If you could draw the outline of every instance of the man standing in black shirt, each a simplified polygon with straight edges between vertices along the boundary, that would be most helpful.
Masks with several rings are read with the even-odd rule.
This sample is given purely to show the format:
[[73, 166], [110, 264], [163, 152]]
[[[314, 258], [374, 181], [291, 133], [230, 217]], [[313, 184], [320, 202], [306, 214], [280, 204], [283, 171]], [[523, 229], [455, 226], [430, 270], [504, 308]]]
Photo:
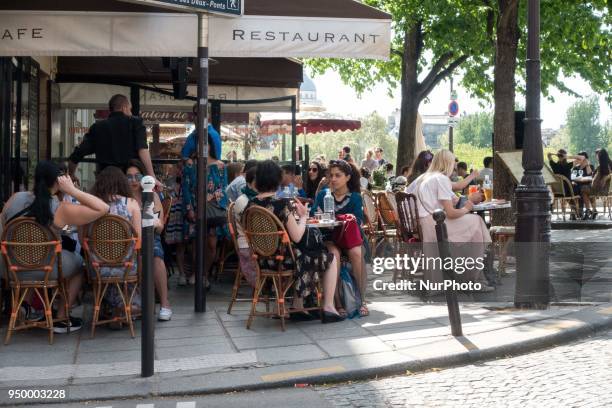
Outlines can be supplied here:
[[86, 155], [95, 154], [99, 172], [107, 166], [116, 166], [126, 171], [128, 163], [131, 159], [138, 159], [144, 164], [148, 175], [155, 177], [146, 138], [146, 129], [141, 118], [132, 116], [130, 100], [124, 95], [118, 94], [112, 97], [109, 102], [110, 115], [107, 119], [98, 121], [91, 126], [80, 145], [76, 147], [69, 159], [69, 174], [74, 175], [78, 164]]

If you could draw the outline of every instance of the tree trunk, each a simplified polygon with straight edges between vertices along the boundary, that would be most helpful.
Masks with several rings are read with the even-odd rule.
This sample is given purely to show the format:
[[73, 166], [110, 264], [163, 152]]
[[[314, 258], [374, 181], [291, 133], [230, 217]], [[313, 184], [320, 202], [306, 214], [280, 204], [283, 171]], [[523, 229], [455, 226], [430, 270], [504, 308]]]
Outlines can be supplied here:
[[422, 38], [421, 25], [418, 21], [404, 34], [404, 43], [402, 61], [401, 93], [402, 97], [401, 104], [401, 112], [396, 169], [396, 174], [398, 174], [402, 167], [407, 165], [411, 165], [415, 157], [414, 153], [416, 141], [416, 128], [418, 109], [420, 104], [419, 93], [420, 90], [418, 80], [418, 62]]
[[[496, 54], [494, 80], [494, 101], [495, 105], [494, 122], [494, 152], [502, 152], [516, 149], [514, 136], [515, 126], [515, 116], [514, 112], [515, 100], [515, 78], [518, 38], [518, 0], [498, 0], [499, 10], [497, 25]], [[514, 194], [515, 184], [511, 175], [503, 165], [499, 159], [495, 158], [494, 163], [494, 197], [510, 200], [514, 203]], [[498, 225], [514, 225], [514, 209], [498, 210], [493, 212], [493, 224]]]

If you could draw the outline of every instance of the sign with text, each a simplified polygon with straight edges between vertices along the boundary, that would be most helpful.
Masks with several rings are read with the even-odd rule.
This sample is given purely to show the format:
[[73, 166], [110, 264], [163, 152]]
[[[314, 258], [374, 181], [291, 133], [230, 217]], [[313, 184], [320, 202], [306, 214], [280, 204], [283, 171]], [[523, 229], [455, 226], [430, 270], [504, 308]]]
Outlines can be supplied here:
[[265, 57], [349, 58], [389, 59], [390, 49], [391, 20], [376, 19], [329, 18], [262, 16], [246, 15], [239, 19], [230, 19], [217, 16], [210, 19], [210, 55], [218, 57]]
[[0, 56], [95, 56], [188, 57], [197, 55], [197, 15], [181, 13], [130, 13], [94, 12], [57, 12], [3, 11], [0, 15]]
[[244, 0], [121, 0], [121, 1], [146, 5], [155, 6], [177, 10], [185, 11], [218, 13], [230, 16], [240, 16], [243, 14]]

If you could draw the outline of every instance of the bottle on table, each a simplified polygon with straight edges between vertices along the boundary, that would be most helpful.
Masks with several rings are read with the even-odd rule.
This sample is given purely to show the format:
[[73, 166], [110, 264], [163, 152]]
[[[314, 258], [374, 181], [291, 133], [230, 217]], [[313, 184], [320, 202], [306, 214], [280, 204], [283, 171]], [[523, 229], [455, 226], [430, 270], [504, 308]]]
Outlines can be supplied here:
[[485, 201], [491, 201], [492, 198], [493, 186], [491, 181], [489, 175], [485, 175], [485, 178], [483, 183], [483, 187], [484, 197]]
[[325, 219], [331, 221], [335, 220], [335, 205], [334, 198], [331, 192], [331, 189], [327, 189], [326, 196], [325, 194], [323, 202], [324, 206], [324, 215]]

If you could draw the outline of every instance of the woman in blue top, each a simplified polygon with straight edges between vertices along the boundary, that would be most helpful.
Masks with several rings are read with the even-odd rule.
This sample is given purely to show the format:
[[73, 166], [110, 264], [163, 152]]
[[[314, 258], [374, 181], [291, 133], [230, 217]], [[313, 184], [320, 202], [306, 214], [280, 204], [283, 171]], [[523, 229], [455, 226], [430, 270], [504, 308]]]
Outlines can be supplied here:
[[[209, 132], [208, 142], [209, 152], [207, 160], [207, 174], [206, 195], [208, 203], [214, 202], [223, 209], [227, 209], [228, 203], [228, 199], [226, 193], [226, 189], [228, 185], [227, 169], [223, 162], [219, 160], [221, 149], [221, 141], [212, 137]], [[183, 171], [182, 189], [183, 201], [183, 211], [186, 216], [185, 229], [184, 233], [185, 239], [190, 240], [195, 237], [195, 224], [196, 218], [195, 211], [197, 207], [197, 177], [196, 166], [192, 160], [188, 158]], [[207, 239], [207, 250], [209, 254], [216, 254], [217, 242], [217, 238], [228, 237], [228, 232], [226, 226], [213, 228], [209, 227]], [[210, 285], [208, 278], [209, 273], [214, 261], [213, 257], [206, 257], [207, 262], [205, 268], [204, 281], [207, 289]], [[195, 283], [195, 273], [190, 279], [191, 284]], [[193, 261], [195, 264], [195, 255], [196, 251], [192, 249]], [[196, 272], [196, 267], [191, 269]]]
[[[343, 160], [330, 160], [328, 168], [328, 175], [331, 188], [335, 203], [335, 214], [351, 214], [355, 216], [360, 226], [363, 225], [364, 220], [363, 205], [360, 193], [360, 174], [358, 169], [354, 166]], [[348, 257], [352, 267], [352, 274], [359, 287], [363, 303], [360, 309], [360, 316], [367, 316], [369, 312], [365, 303], [365, 294], [366, 280], [365, 271], [363, 267], [364, 254], [361, 245], [347, 250], [343, 250], [337, 246], [334, 242], [327, 241], [328, 250], [339, 260], [341, 251], [344, 251]], [[323, 190], [316, 196], [315, 203], [311, 211], [312, 216], [318, 209], [324, 211], [324, 198], [327, 190]], [[342, 267], [339, 262], [338, 268]]]

